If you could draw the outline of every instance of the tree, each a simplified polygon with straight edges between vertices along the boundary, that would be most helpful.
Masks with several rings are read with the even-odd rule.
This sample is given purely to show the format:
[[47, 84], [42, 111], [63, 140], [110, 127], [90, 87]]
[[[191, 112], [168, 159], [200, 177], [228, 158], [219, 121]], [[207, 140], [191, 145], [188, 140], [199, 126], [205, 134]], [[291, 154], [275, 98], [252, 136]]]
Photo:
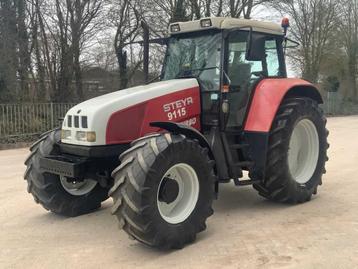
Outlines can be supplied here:
[[127, 88], [128, 82], [140, 65], [142, 61], [138, 60], [134, 63], [132, 63], [132, 69], [130, 73], [127, 65], [127, 52], [125, 48], [128, 44], [134, 41], [139, 34], [140, 24], [141, 17], [140, 16], [139, 11], [135, 8], [136, 4], [131, 0], [116, 0], [113, 4], [118, 8], [112, 9], [109, 14], [110, 21], [111, 25], [116, 27], [116, 31], [114, 39], [114, 46], [119, 68], [120, 84], [120, 89]]
[[[38, 92], [38, 99], [41, 100], [45, 99], [50, 101], [56, 94], [57, 90], [57, 86], [56, 65], [54, 59], [56, 59], [55, 54], [51, 49], [51, 42], [49, 36], [51, 36], [51, 31], [46, 30], [48, 25], [46, 21], [44, 9], [43, 5], [46, 0], [32, 0], [31, 4], [34, 11], [34, 17], [31, 21], [33, 37], [33, 45], [35, 49], [36, 69], [39, 81], [39, 86], [40, 92]], [[45, 78], [50, 82], [45, 85]]]
[[4, 101], [8, 101], [16, 96], [17, 82], [17, 76], [18, 62], [16, 46], [17, 44], [16, 10], [16, 6], [15, 6], [13, 1], [5, 0], [0, 0], [0, 87], [1, 99]]
[[358, 63], [357, 59], [358, 55], [358, 0], [343, 0], [340, 4], [342, 14], [339, 25], [340, 34], [346, 56], [347, 60], [347, 69], [349, 84], [349, 91], [348, 93], [354, 101], [358, 101], [357, 84], [357, 80], [356, 78], [358, 70]]
[[186, 14], [185, 1], [186, 0], [177, 0], [174, 6], [171, 17], [170, 22], [187, 21], [188, 19]]
[[255, 6], [261, 5], [265, 3], [273, 2], [269, 0], [230, 0], [226, 1], [222, 0], [189, 0], [191, 8], [191, 19], [199, 19], [203, 17], [218, 16], [229, 16], [235, 18], [243, 17], [247, 19], [251, 18], [252, 11]]
[[[55, 0], [53, 3], [46, 0], [31, 0], [29, 4], [34, 12], [31, 16], [32, 36], [36, 65], [36, 76], [40, 83], [40, 88], [43, 92], [45, 85], [45, 79], [49, 80], [50, 91], [47, 92], [51, 99], [57, 101], [64, 101], [72, 99], [75, 97], [79, 100], [83, 100], [81, 57], [84, 48], [102, 27], [98, 19], [104, 1], [96, 0]], [[75, 80], [75, 87], [73, 87], [73, 82]], [[75, 95], [72, 94], [74, 88]]]
[[229, 2], [230, 16], [236, 18], [238, 18], [242, 16], [247, 19], [248, 19], [252, 16], [251, 15], [252, 10], [255, 6], [268, 1], [263, 1], [245, 0], [230, 0]]
[[98, 16], [100, 12], [102, 5], [103, 1], [99, 0], [66, 0], [66, 3], [70, 19], [71, 44], [71, 48], [73, 56], [73, 68], [76, 87], [78, 97], [81, 101], [83, 99], [82, 78], [80, 59], [82, 49], [84, 43], [90, 35], [98, 29], [98, 24], [90, 25]]
[[338, 2], [334, 0], [299, 0], [295, 1], [290, 0], [286, 1], [276, 1], [273, 6], [280, 11], [289, 15], [293, 20], [291, 33], [295, 39], [301, 43], [301, 45], [296, 54], [294, 58], [300, 65], [302, 76], [305, 79], [314, 83], [318, 81], [320, 66], [325, 56], [329, 52], [327, 49], [329, 42], [329, 40], [336, 26]]
[[26, 22], [26, 4], [25, 0], [18, 0], [14, 2], [17, 13], [16, 19], [17, 27], [17, 35], [18, 53], [19, 65], [18, 70], [20, 82], [21, 87], [20, 88], [23, 95], [28, 95], [28, 80], [30, 72], [31, 56], [30, 54], [29, 41]]

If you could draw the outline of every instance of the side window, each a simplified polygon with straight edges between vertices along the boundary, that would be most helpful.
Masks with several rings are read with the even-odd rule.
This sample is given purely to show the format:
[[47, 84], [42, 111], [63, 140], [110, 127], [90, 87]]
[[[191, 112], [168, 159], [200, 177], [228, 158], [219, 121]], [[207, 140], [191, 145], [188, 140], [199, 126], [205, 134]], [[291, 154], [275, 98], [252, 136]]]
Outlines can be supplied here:
[[259, 72], [263, 70], [262, 61], [249, 61], [245, 60], [248, 35], [248, 32], [242, 31], [237, 31], [239, 32], [232, 33], [229, 38], [228, 50], [227, 71], [229, 76], [231, 80], [231, 85], [234, 90], [238, 90], [246, 87], [254, 80], [256, 76], [254, 74], [255, 72]]
[[271, 40], [266, 40], [265, 44], [266, 52], [266, 56], [268, 76], [279, 76], [280, 74], [280, 70], [278, 53], [276, 39], [269, 39]]
[[[244, 31], [237, 31], [239, 32], [232, 33], [229, 38], [227, 68], [230, 79], [232, 79], [232, 85], [237, 86], [244, 82], [249, 77], [252, 83], [258, 78], [258, 74], [261, 72], [267, 73], [268, 76], [280, 76], [280, 64], [277, 46], [277, 39], [272, 36], [267, 36], [263, 35], [264, 38], [266, 38], [265, 45], [266, 58], [262, 60], [256, 61], [249, 61], [245, 59], [247, 42], [249, 33]], [[257, 33], [253, 33], [256, 35], [261, 35], [263, 34]]]

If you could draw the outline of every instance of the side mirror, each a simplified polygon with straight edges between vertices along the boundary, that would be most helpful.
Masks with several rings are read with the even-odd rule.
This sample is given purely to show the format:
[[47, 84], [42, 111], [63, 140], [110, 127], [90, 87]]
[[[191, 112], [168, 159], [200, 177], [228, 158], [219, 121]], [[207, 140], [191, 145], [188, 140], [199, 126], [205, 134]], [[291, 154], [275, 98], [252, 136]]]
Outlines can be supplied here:
[[265, 36], [260, 34], [254, 33], [251, 31], [249, 32], [246, 50], [246, 57], [245, 57], [247, 61], [262, 61], [266, 56], [265, 44], [266, 38]]

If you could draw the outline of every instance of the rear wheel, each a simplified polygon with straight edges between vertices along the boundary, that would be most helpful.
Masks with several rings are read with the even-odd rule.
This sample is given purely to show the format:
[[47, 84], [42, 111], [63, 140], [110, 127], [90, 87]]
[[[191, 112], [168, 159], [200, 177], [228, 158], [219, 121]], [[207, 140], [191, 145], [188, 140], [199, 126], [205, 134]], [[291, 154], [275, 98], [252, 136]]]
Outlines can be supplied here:
[[24, 177], [27, 181], [28, 185], [28, 192], [32, 194], [36, 202], [41, 204], [46, 209], [58, 214], [72, 217], [91, 212], [101, 206], [101, 202], [108, 198], [108, 189], [100, 186], [96, 181], [89, 179], [85, 179], [81, 181], [43, 172], [40, 167], [39, 161], [41, 157], [60, 154], [57, 144], [60, 140], [60, 131], [58, 130], [44, 135], [30, 147], [31, 152], [25, 162], [27, 168]]
[[215, 191], [215, 178], [213, 170], [213, 161], [209, 159], [207, 149], [200, 146], [198, 142], [179, 135], [167, 134], [156, 134], [145, 137], [132, 143], [132, 148], [125, 152], [120, 157], [121, 165], [113, 171], [112, 176], [116, 181], [109, 193], [114, 202], [112, 212], [119, 220], [121, 227], [133, 238], [148, 245], [160, 248], [181, 248], [186, 244], [194, 241], [197, 233], [206, 229], [205, 221], [213, 212], [211, 207]]
[[291, 98], [284, 101], [281, 105], [275, 118], [270, 133], [266, 169], [266, 179], [260, 184], [255, 184], [254, 186], [262, 196], [274, 201], [293, 203], [301, 203], [311, 199], [312, 194], [316, 194], [318, 185], [322, 184], [322, 176], [325, 172], [325, 163], [328, 159], [327, 154], [328, 145], [327, 140], [326, 119], [322, 111], [318, 106], [316, 102], [307, 98]]

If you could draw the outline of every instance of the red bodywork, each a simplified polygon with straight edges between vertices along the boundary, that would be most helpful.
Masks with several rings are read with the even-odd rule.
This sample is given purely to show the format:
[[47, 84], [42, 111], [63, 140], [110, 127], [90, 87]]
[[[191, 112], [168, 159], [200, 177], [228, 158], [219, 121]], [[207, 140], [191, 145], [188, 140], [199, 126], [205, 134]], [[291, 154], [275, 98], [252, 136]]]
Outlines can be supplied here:
[[[151, 127], [149, 124], [156, 121], [171, 121], [184, 123], [200, 131], [200, 115], [201, 111], [200, 96], [200, 91], [199, 86], [165, 95], [137, 104], [116, 112], [111, 115], [106, 127], [106, 144], [115, 144], [128, 143], [146, 134], [159, 131], [159, 128]], [[257, 86], [251, 104], [245, 124], [244, 130], [250, 132], [269, 132], [271, 127], [272, 122], [283, 99], [290, 89], [297, 87], [302, 87], [315, 88], [312, 84], [306, 81], [299, 79], [264, 79]]]
[[255, 90], [254, 95], [249, 111], [245, 125], [244, 129], [245, 131], [264, 132], [269, 132], [274, 118], [281, 103], [284, 97], [289, 90], [295, 87], [306, 86], [315, 88], [312, 84], [306, 81], [299, 79], [265, 79], [260, 82], [257, 86]]
[[172, 93], [148, 100], [142, 103], [137, 104], [116, 112], [111, 115], [107, 124], [106, 131], [106, 144], [115, 144], [128, 143], [149, 133], [156, 132], [160, 129], [152, 127], [149, 124], [156, 121], [170, 121], [184, 123], [200, 131], [200, 113], [201, 109], [200, 98], [200, 92], [199, 87], [189, 88], [184, 90]]

